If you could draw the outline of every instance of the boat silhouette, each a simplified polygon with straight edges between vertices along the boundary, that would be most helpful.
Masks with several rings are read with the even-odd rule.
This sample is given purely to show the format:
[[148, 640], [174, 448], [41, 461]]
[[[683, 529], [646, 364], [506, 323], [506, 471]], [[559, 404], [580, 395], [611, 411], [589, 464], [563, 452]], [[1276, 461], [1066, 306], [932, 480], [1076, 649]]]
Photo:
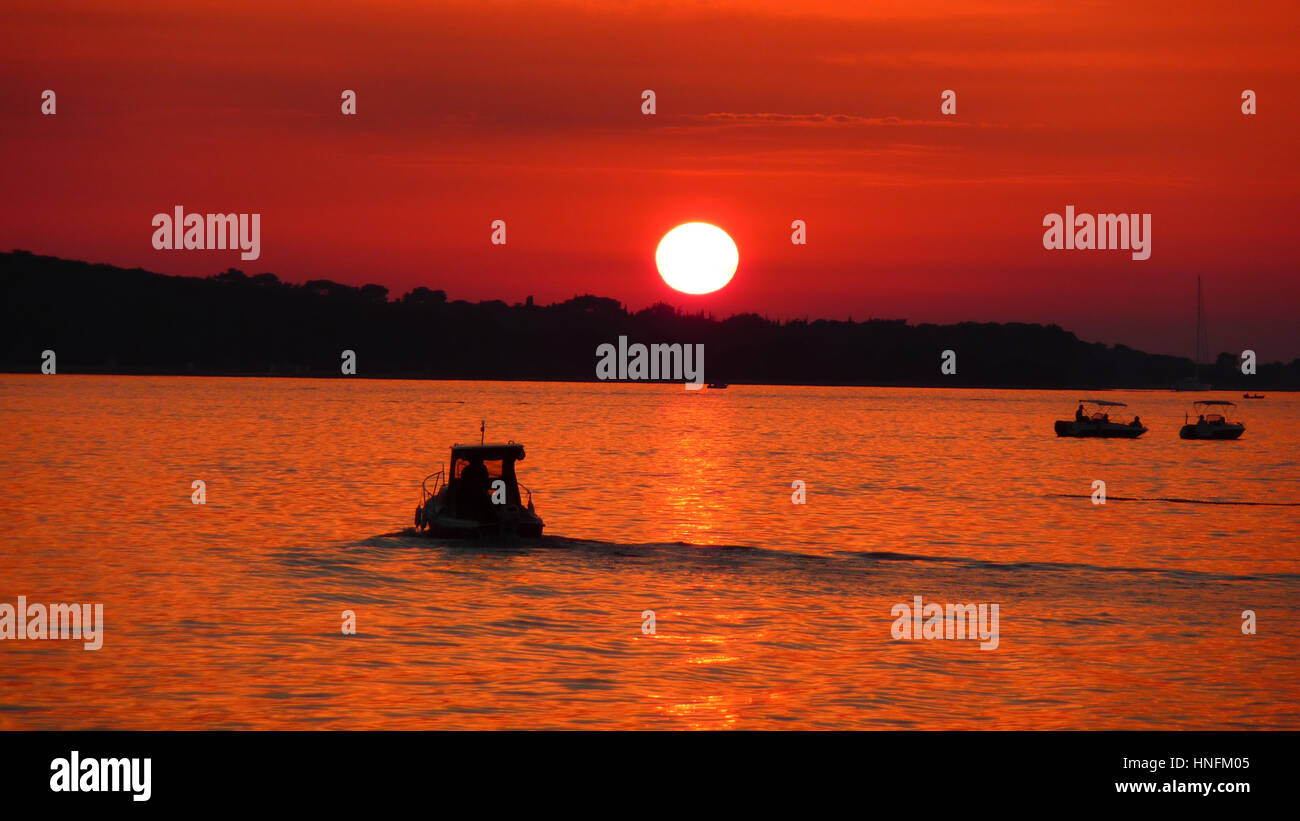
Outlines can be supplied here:
[[1244, 423], [1229, 421], [1226, 415], [1229, 408], [1236, 408], [1235, 403], [1224, 400], [1202, 400], [1193, 403], [1193, 409], [1198, 417], [1197, 422], [1191, 422], [1189, 416], [1185, 416], [1185, 423], [1180, 430], [1179, 435], [1182, 439], [1230, 440], [1238, 439], [1244, 432]]
[[1127, 406], [1123, 403], [1097, 399], [1080, 399], [1074, 420], [1057, 420], [1054, 427], [1058, 437], [1092, 438], [1120, 438], [1135, 439], [1147, 432], [1148, 428], [1141, 424], [1139, 417], [1135, 416], [1131, 423], [1112, 422], [1109, 418], [1109, 408], [1122, 408]]
[[541, 537], [544, 524], [536, 512], [529, 489], [518, 482], [514, 465], [525, 458], [524, 445], [512, 442], [502, 444], [452, 445], [449, 468], [428, 475], [422, 482], [420, 502], [415, 511], [415, 525], [418, 532], [445, 538], [503, 537]]

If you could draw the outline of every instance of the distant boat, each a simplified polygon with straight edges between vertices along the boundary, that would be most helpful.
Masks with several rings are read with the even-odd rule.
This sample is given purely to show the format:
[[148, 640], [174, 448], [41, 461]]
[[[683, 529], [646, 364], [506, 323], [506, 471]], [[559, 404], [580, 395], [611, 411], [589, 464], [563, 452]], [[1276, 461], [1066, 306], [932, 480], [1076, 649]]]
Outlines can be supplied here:
[[1128, 407], [1123, 403], [1094, 399], [1079, 399], [1080, 409], [1076, 411], [1076, 417], [1072, 420], [1059, 420], [1055, 422], [1055, 431], [1058, 437], [1097, 438], [1137, 438], [1147, 432], [1148, 428], [1141, 424], [1139, 418], [1135, 416], [1131, 423], [1110, 422], [1108, 408], [1119, 408]]
[[1262, 394], [1252, 394], [1246, 393], [1248, 394], [1243, 394], [1243, 398], [1248, 399], [1262, 399], [1266, 396]]
[[1208, 342], [1203, 323], [1203, 301], [1200, 275], [1197, 279], [1197, 316], [1196, 339], [1193, 358], [1195, 369], [1194, 376], [1183, 379], [1173, 385], [1173, 390], [1185, 392], [1190, 391], [1208, 391], [1212, 389], [1211, 385], [1199, 381], [1199, 368], [1202, 358], [1208, 355]]
[[716, 382], [708, 383], [707, 387], [710, 389], [725, 389], [729, 387], [728, 383]]
[[1180, 430], [1179, 436], [1183, 439], [1232, 440], [1239, 438], [1244, 432], [1244, 424], [1227, 420], [1226, 414], [1229, 408], [1236, 408], [1235, 403], [1224, 400], [1204, 400], [1193, 403], [1193, 408], [1198, 417], [1197, 422], [1191, 422], [1189, 417], [1185, 417], [1185, 423]]

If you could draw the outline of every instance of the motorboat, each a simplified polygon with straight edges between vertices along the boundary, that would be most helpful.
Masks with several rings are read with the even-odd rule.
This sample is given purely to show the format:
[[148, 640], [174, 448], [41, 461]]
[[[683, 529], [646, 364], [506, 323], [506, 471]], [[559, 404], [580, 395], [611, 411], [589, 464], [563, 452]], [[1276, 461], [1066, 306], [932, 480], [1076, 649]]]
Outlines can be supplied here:
[[1224, 400], [1204, 400], [1193, 402], [1193, 411], [1197, 416], [1197, 420], [1193, 423], [1189, 416], [1185, 416], [1185, 424], [1180, 428], [1179, 437], [1185, 439], [1235, 440], [1245, 432], [1244, 424], [1228, 420], [1227, 414], [1236, 407], [1235, 403]]
[[1074, 420], [1059, 420], [1055, 422], [1055, 433], [1061, 437], [1098, 438], [1136, 438], [1149, 431], [1136, 415], [1129, 424], [1110, 420], [1110, 409], [1127, 407], [1124, 403], [1095, 399], [1080, 399]]
[[1247, 393], [1243, 394], [1243, 398], [1248, 399], [1264, 399], [1266, 395], [1260, 394], [1253, 394]]
[[420, 502], [415, 511], [416, 531], [437, 537], [455, 538], [496, 537], [507, 538], [522, 537], [533, 538], [541, 536], [544, 522], [536, 513], [530, 490], [518, 482], [515, 465], [525, 457], [524, 445], [511, 441], [504, 444], [452, 445], [448, 469], [429, 474], [422, 482]]
[[726, 389], [730, 386], [728, 383], [720, 382], [711, 382], [706, 386], [710, 389]]

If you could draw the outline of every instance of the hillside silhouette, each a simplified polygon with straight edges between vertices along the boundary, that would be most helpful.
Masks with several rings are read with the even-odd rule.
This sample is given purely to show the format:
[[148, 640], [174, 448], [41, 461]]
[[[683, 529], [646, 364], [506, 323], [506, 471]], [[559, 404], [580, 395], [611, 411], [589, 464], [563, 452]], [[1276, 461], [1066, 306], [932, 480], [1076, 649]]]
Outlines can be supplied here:
[[[1166, 388], [1195, 370], [1190, 359], [1149, 354], [1123, 346], [1084, 342], [1059, 326], [1015, 323], [908, 324], [905, 320], [777, 322], [749, 313], [722, 319], [681, 313], [664, 303], [631, 313], [613, 299], [587, 295], [550, 305], [449, 300], [443, 291], [419, 287], [393, 300], [382, 285], [349, 286], [321, 279], [290, 285], [269, 272], [250, 276], [234, 268], [207, 278], [173, 276], [17, 252], [0, 254], [0, 368], [10, 372], [39, 372], [42, 350], [55, 350], [60, 373], [215, 374], [262, 376], [340, 376], [341, 351], [355, 350], [359, 377], [595, 381], [596, 348], [623, 335], [632, 343], [704, 343], [706, 380], [753, 384], [888, 385], [968, 387], [1110, 388]], [[1200, 378], [1226, 390], [1300, 389], [1300, 362], [1259, 364], [1257, 376], [1242, 376], [1235, 353], [1222, 353], [1212, 367], [1202, 366]], [[940, 374], [941, 351], [957, 351], [957, 375]]]

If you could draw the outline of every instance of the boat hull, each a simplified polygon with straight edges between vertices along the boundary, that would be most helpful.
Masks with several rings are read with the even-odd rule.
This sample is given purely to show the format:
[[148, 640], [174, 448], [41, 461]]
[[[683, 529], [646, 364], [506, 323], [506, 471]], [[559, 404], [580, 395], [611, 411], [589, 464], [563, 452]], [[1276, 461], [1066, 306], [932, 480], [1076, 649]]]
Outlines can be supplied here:
[[1065, 420], [1057, 420], [1055, 424], [1055, 431], [1058, 437], [1089, 438], [1113, 438], [1136, 439], [1149, 430], [1144, 426], [1135, 426], [1116, 423], [1104, 422]]
[[544, 521], [530, 510], [515, 506], [493, 511], [491, 518], [481, 520], [450, 515], [430, 499], [429, 509], [416, 508], [416, 525], [418, 533], [438, 538], [464, 539], [485, 538], [540, 538], [544, 527]]
[[437, 538], [462, 539], [499, 538], [540, 538], [543, 530], [543, 524], [539, 518], [536, 522], [521, 522], [512, 526], [504, 523], [488, 523], [444, 517], [435, 517], [421, 534]]
[[1234, 440], [1240, 437], [1244, 432], [1244, 425], [1229, 423], [1221, 424], [1192, 423], [1183, 425], [1179, 434], [1181, 439], [1218, 440]]

